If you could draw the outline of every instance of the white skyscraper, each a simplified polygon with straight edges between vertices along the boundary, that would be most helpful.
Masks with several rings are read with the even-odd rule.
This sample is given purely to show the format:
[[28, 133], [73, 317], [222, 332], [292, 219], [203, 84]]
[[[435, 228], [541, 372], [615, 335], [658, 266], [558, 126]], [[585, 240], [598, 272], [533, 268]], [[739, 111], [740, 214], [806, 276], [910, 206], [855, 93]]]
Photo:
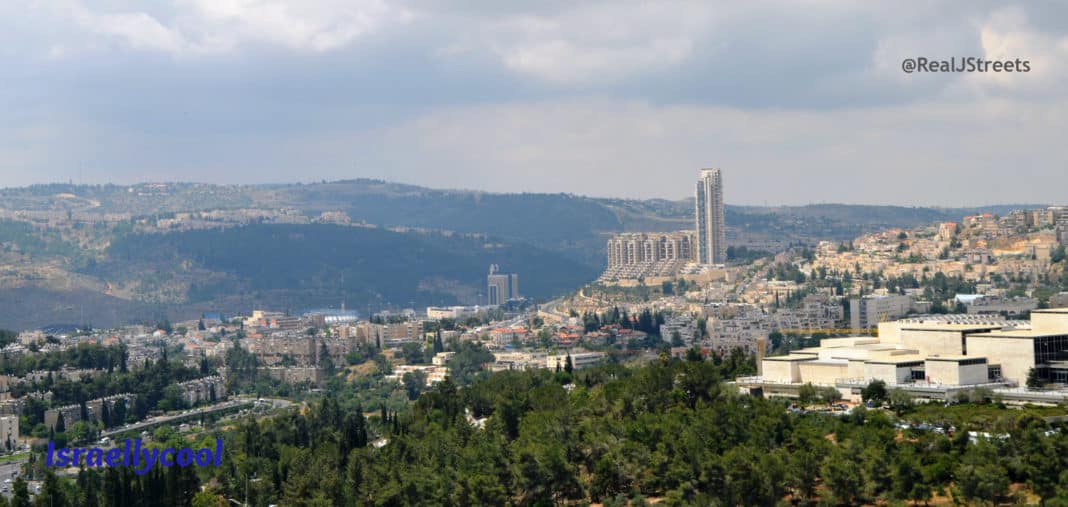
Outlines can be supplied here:
[[698, 262], [702, 264], [721, 264], [726, 262], [726, 243], [724, 209], [721, 173], [720, 169], [701, 169], [696, 189], [696, 226], [697, 232]]

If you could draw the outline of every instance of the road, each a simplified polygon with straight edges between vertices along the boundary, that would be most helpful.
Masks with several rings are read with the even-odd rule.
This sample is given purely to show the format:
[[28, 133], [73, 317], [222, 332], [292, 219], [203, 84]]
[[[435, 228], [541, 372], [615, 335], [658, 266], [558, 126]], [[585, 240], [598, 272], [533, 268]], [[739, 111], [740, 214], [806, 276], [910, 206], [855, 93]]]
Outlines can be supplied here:
[[[180, 413], [155, 417], [126, 426], [102, 432], [101, 436], [108, 437], [133, 431], [140, 431], [158, 425], [188, 419], [193, 419], [205, 414], [228, 410], [255, 403], [258, 399], [241, 397], [206, 407], [191, 409]], [[262, 401], [270, 404], [271, 408], [284, 408], [293, 404], [289, 400], [265, 397]]]
[[[2, 494], [9, 499], [12, 495], [12, 483], [20, 470], [21, 465], [25, 463], [28, 459], [28, 457], [17, 460], [0, 464], [0, 481], [6, 489]], [[10, 479], [12, 482], [3, 482]]]

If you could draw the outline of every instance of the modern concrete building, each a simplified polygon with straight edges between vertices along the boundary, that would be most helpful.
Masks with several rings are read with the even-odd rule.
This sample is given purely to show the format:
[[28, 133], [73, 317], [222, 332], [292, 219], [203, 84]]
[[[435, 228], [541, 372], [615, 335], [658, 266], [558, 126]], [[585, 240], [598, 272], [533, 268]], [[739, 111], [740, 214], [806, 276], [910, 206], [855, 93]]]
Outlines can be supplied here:
[[608, 240], [607, 247], [607, 264], [609, 268], [621, 266], [639, 264], [643, 262], [668, 261], [676, 261], [691, 262], [696, 260], [695, 244], [696, 240], [693, 231], [680, 231], [663, 233], [621, 233]]
[[605, 352], [578, 352], [571, 354], [559, 354], [546, 356], [545, 366], [550, 369], [555, 369], [558, 364], [562, 369], [566, 364], [566, 358], [570, 355], [573, 369], [580, 369], [598, 364], [604, 361], [606, 357]]
[[1020, 297], [1008, 298], [1000, 296], [981, 296], [966, 305], [968, 314], [1002, 314], [1011, 316], [1024, 315], [1037, 308], [1039, 302], [1037, 299], [1026, 297]]
[[274, 366], [268, 367], [259, 367], [258, 371], [265, 373], [271, 378], [289, 384], [307, 383], [318, 386], [321, 385], [324, 379], [324, 370], [316, 366], [292, 366], [288, 367]]
[[519, 288], [518, 274], [500, 273], [498, 264], [492, 264], [489, 269], [489, 273], [487, 277], [488, 294], [488, 305], [499, 305], [511, 300], [520, 299]]
[[0, 445], [3, 445], [5, 450], [9, 451], [17, 446], [19, 437], [19, 417], [14, 415], [0, 416]]
[[182, 391], [183, 398], [188, 406], [193, 406], [199, 403], [212, 403], [224, 399], [227, 395], [226, 385], [224, 380], [218, 376], [210, 376], [179, 383], [178, 386]]
[[912, 307], [913, 297], [905, 295], [892, 294], [879, 296], [865, 296], [850, 300], [850, 323], [852, 329], [870, 329], [875, 327], [881, 322], [892, 320], [905, 316]]
[[546, 367], [546, 360], [547, 354], [544, 352], [513, 352], [494, 352], [495, 362], [491, 367], [492, 371], [537, 369]]
[[676, 333], [683, 343], [692, 345], [699, 337], [697, 334], [697, 320], [693, 317], [689, 315], [675, 315], [668, 318], [664, 323], [659, 326], [659, 331], [662, 338], [668, 342], [672, 342]]
[[619, 233], [607, 241], [607, 268], [600, 278], [605, 281], [646, 279], [652, 277], [664, 277], [677, 276], [687, 265], [697, 261], [696, 236], [692, 230], [661, 233]]
[[720, 169], [702, 169], [696, 188], [696, 214], [695, 219], [698, 247], [698, 262], [705, 265], [716, 264], [722, 264], [726, 262], [726, 234], [724, 208], [722, 178]]
[[433, 320], [438, 320], [446, 318], [453, 319], [458, 319], [474, 315], [480, 311], [493, 310], [497, 306], [480, 306], [477, 305], [473, 306], [427, 307], [426, 312], [427, 318]]
[[1005, 320], [998, 317], [988, 317], [984, 320], [974, 315], [920, 317], [878, 324], [878, 337], [866, 336], [823, 339], [819, 347], [797, 350], [788, 355], [763, 358], [759, 382], [773, 390], [810, 383], [833, 386], [856, 393], [859, 388], [876, 379], [897, 387], [934, 397], [951, 398], [952, 390], [983, 385], [1024, 386], [1032, 369], [1045, 381], [1056, 384], [1068, 384], [1068, 308], [1032, 310], [1030, 322]]
[[[107, 403], [109, 414], [115, 414], [117, 404], [121, 403], [128, 410], [132, 410], [137, 397], [134, 393], [123, 393], [102, 398], [86, 401], [84, 415], [88, 417], [87, 422], [91, 423], [100, 420], [103, 413], [103, 405]], [[65, 428], [70, 429], [73, 424], [83, 419], [83, 410], [79, 404], [73, 404], [46, 410], [44, 414], [44, 424], [53, 430], [58, 422], [60, 416], [62, 415]]]
[[1068, 383], [1068, 308], [1036, 310], [1031, 312], [1031, 328], [1005, 328], [967, 336], [968, 356], [980, 355], [999, 359], [1002, 375], [1023, 385], [1031, 368], [1035, 369], [1039, 377], [1046, 381], [1064, 384]]

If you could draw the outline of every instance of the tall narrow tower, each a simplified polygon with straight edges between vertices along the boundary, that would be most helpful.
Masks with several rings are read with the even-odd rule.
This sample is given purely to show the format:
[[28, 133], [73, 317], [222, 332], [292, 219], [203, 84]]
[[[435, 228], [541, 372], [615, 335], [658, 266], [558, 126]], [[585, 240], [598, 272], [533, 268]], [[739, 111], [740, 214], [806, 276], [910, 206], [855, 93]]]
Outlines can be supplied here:
[[725, 225], [721, 170], [717, 169], [701, 169], [696, 189], [696, 214], [695, 218], [698, 241], [698, 261], [702, 264], [721, 264], [726, 262], [726, 246]]

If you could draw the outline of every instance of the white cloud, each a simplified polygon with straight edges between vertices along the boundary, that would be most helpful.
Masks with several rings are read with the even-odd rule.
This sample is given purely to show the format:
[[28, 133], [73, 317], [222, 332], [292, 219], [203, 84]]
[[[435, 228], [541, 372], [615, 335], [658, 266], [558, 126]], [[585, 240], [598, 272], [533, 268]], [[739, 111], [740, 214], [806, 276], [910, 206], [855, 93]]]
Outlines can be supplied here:
[[465, 44], [469, 47], [487, 47], [509, 69], [550, 83], [565, 84], [610, 83], [637, 73], [669, 68], [685, 62], [693, 53], [712, 16], [712, 10], [708, 4], [689, 2], [627, 2], [585, 3], [581, 2], [558, 12], [507, 14], [484, 20]]
[[80, 27], [92, 33], [118, 39], [136, 49], [148, 49], [176, 53], [187, 49], [190, 45], [179, 32], [163, 25], [154, 17], [144, 12], [95, 13], [77, 1], [64, 2], [70, 18]]
[[412, 14], [405, 9], [393, 6], [382, 0], [306, 0], [296, 1], [274, 0], [179, 0], [178, 6], [189, 8], [198, 22], [205, 26], [204, 30], [217, 36], [221, 33], [231, 34], [236, 38], [270, 42], [297, 50], [327, 51], [347, 45], [358, 38], [370, 34], [388, 23], [400, 23], [409, 20]]
[[1068, 76], [1068, 69], [1064, 66], [1068, 58], [1068, 35], [1060, 34], [1056, 35], [1040, 32], [1030, 25], [1027, 14], [1019, 8], [1011, 7], [993, 12], [978, 29], [984, 57], [991, 60], [1029, 60], [1031, 71], [1025, 74], [1013, 73], [981, 73], [967, 76], [975, 83], [988, 88], [1022, 92], [1028, 94], [1057, 92], [1064, 93], [1063, 83]]
[[[903, 107], [862, 108], [827, 112], [766, 110], [752, 111], [713, 106], [658, 106], [643, 102], [590, 99], [458, 108], [439, 111], [380, 132], [318, 139], [307, 153], [336, 151], [345, 146], [357, 150], [370, 166], [391, 169], [389, 174], [370, 174], [443, 187], [476, 186], [497, 191], [565, 191], [605, 196], [684, 197], [698, 168], [712, 165], [726, 170], [731, 186], [727, 198], [729, 203], [806, 203], [815, 201], [902, 204], [957, 205], [1003, 202], [1056, 202], [1064, 199], [1059, 189], [1068, 184], [1067, 159], [1060, 147], [1059, 134], [1068, 129], [1068, 100], [1032, 105], [994, 98], [982, 104], [925, 102]], [[423, 171], [428, 165], [437, 168], [433, 174]]]
[[[407, 0], [403, 5], [370, 0], [38, 0], [38, 10], [19, 2], [0, 2], [0, 62], [10, 69], [0, 93], [0, 156], [5, 185], [78, 177], [82, 167], [92, 180], [181, 179], [233, 182], [373, 176], [436, 186], [678, 198], [688, 193], [695, 168], [716, 164], [729, 172], [730, 203], [834, 201], [939, 204], [1057, 200], [1068, 181], [1068, 155], [1060, 138], [1068, 126], [1068, 43], [1062, 11], [1035, 12], [1034, 4], [917, 4], [905, 12], [895, 3], [831, 5], [825, 2], [734, 3], [613, 1], [513, 3], [490, 0]], [[978, 56], [1031, 59], [1032, 73], [1010, 75], [908, 75], [899, 70], [902, 57]], [[160, 63], [155, 53], [184, 56]], [[366, 43], [367, 51], [337, 51]], [[149, 56], [120, 54], [133, 47]], [[292, 51], [256, 51], [263, 46]]]
[[[403, 24], [412, 18], [412, 12], [379, 0], [174, 0], [166, 5], [169, 16], [159, 15], [139, 2], [129, 2], [127, 8], [108, 11], [90, 8], [81, 0], [43, 0], [37, 4], [72, 22], [86, 33], [120, 43], [135, 50], [149, 50], [177, 54], [217, 53], [231, 51], [251, 43], [264, 43], [299, 51], [322, 52], [340, 48], [392, 24]], [[83, 41], [83, 46], [94, 46], [94, 40]]]

